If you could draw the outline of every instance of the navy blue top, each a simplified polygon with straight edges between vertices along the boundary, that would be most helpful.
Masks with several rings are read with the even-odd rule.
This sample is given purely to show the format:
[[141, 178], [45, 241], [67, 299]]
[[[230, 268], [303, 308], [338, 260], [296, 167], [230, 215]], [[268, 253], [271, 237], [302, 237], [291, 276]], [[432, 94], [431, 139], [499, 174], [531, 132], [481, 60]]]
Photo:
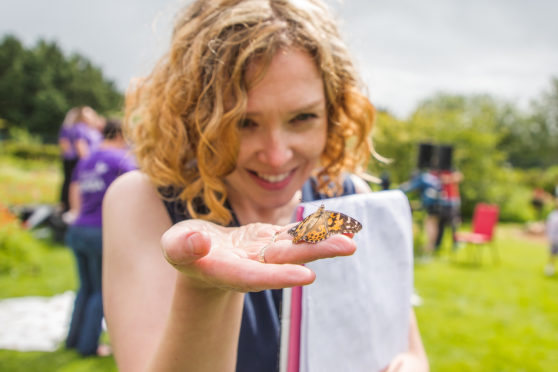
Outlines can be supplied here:
[[[258, 292], [248, 292], [245, 296], [238, 347], [236, 372], [271, 372], [279, 370], [280, 324], [282, 290], [266, 290]], [[173, 224], [190, 218], [184, 207], [175, 199], [163, 199], [165, 205]], [[310, 179], [302, 188], [302, 201], [324, 200], [329, 197], [316, 191], [316, 183], [314, 179]], [[348, 176], [343, 183], [343, 195], [354, 194], [356, 189]], [[236, 227], [240, 225], [236, 216], [227, 202], [226, 205], [232, 213], [232, 220], [228, 227]], [[199, 210], [202, 214], [208, 209], [200, 203]], [[172, 191], [167, 194], [172, 196]], [[165, 197], [168, 192], [164, 192]]]

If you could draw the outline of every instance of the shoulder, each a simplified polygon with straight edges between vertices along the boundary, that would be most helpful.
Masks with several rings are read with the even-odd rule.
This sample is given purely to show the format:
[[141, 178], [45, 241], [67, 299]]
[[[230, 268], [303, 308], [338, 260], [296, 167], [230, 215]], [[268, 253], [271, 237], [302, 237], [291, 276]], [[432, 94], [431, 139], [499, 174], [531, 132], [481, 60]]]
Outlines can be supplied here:
[[353, 183], [355, 191], [355, 193], [359, 194], [364, 193], [368, 193], [372, 191], [370, 187], [367, 182], [360, 177], [354, 174], [350, 174], [348, 178]]
[[130, 217], [136, 220], [140, 219], [139, 215], [144, 215], [147, 217], [157, 215], [165, 217], [164, 206], [162, 201], [156, 189], [150, 181], [147, 176], [138, 170], [133, 170], [123, 174], [115, 179], [109, 187], [105, 195], [103, 208], [109, 213], [124, 218]]
[[144, 173], [138, 170], [133, 170], [120, 176], [112, 183], [107, 191], [106, 198], [112, 200], [135, 198], [151, 198], [155, 197], [159, 200], [157, 192], [155, 188]]
[[111, 183], [104, 197], [102, 209], [103, 230], [104, 240], [106, 244], [107, 252], [125, 251], [132, 249], [136, 252], [151, 252], [146, 255], [151, 256], [159, 251], [159, 247], [152, 251], [152, 247], [157, 247], [161, 236], [172, 224], [161, 199], [156, 189], [145, 174], [135, 170], [119, 176], [115, 181]]

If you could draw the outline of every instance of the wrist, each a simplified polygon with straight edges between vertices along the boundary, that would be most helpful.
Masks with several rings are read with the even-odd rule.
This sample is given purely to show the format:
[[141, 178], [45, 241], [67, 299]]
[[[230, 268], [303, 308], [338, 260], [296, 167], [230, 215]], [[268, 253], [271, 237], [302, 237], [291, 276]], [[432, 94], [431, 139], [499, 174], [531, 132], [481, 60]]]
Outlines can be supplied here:
[[214, 297], [220, 297], [229, 295], [237, 292], [223, 286], [218, 286], [204, 279], [189, 275], [182, 272], [177, 272], [176, 289], [177, 293], [187, 293], [193, 296]]

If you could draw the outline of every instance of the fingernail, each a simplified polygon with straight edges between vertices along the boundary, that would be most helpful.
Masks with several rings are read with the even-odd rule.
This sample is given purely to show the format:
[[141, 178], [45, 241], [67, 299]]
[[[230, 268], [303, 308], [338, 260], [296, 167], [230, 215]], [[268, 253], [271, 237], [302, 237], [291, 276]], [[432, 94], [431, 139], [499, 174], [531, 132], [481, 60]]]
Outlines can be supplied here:
[[200, 241], [201, 233], [200, 233], [196, 231], [192, 231], [187, 234], [185, 238], [186, 238], [187, 248], [195, 255], [200, 255], [203, 253], [203, 249], [202, 245]]

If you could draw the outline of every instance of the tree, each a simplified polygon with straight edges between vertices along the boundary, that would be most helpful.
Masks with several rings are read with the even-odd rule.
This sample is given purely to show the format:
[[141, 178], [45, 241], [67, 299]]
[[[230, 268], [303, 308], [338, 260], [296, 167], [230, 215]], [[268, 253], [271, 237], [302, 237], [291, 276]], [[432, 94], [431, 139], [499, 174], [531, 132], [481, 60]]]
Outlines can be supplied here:
[[49, 140], [55, 138], [66, 112], [73, 107], [83, 105], [91, 106], [101, 114], [107, 115], [120, 110], [122, 102], [122, 95], [116, 88], [113, 82], [104, 77], [101, 70], [93, 65], [88, 59], [78, 54], [67, 57], [55, 42], [39, 40], [34, 47], [26, 49], [16, 37], [6, 36], [0, 44], [0, 118], [9, 127], [20, 127]]
[[512, 115], [513, 119], [502, 123], [502, 130], [506, 134], [500, 145], [500, 149], [507, 153], [510, 164], [516, 167], [525, 168], [547, 168], [558, 163], [556, 157], [558, 153], [558, 78], [552, 78], [549, 91], [542, 93], [540, 97], [532, 101], [530, 109], [527, 113], [520, 113], [516, 112]]

